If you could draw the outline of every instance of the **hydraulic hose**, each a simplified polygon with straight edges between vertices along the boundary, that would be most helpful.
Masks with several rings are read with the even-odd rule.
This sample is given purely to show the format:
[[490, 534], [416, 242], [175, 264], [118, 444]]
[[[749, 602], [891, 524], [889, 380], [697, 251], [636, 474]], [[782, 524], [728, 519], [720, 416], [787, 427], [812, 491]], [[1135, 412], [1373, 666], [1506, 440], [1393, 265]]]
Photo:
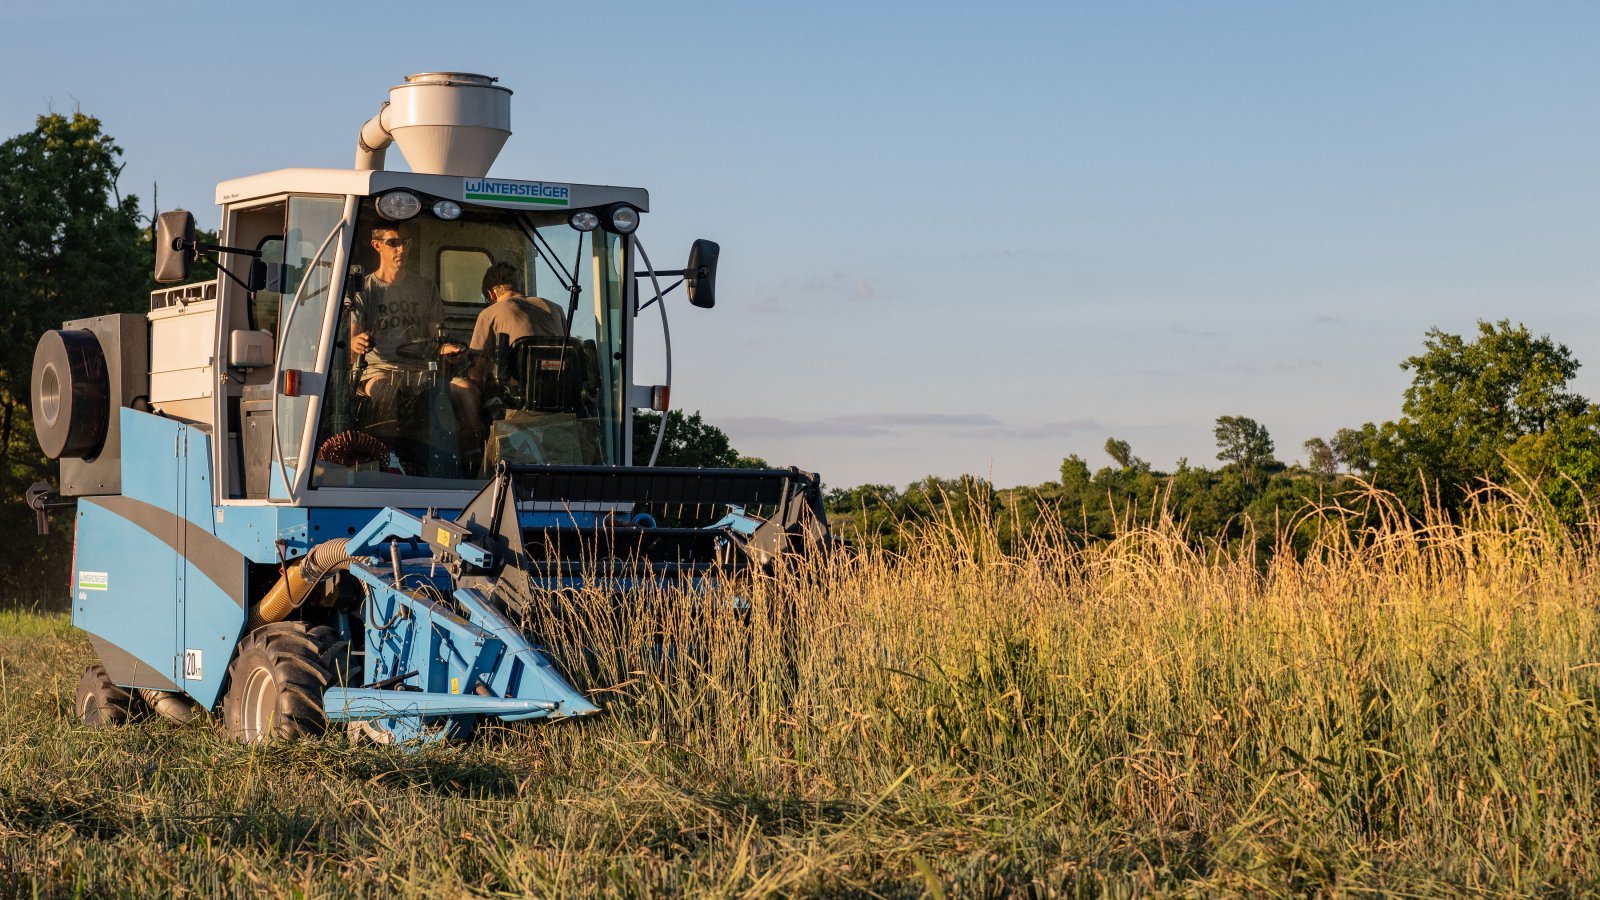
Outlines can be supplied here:
[[247, 631], [285, 618], [300, 605], [320, 582], [332, 574], [348, 569], [353, 559], [346, 552], [348, 539], [340, 538], [319, 544], [311, 549], [303, 559], [288, 567], [284, 575], [251, 611], [247, 627]]
[[[642, 244], [635, 235], [633, 240], [648, 271], [655, 291], [657, 305], [659, 309], [663, 328], [665, 367], [665, 382], [669, 390], [668, 396], [670, 399], [670, 387], [672, 383], [672, 361], [670, 335], [664, 297], [653, 266]], [[669, 410], [662, 409], [656, 441], [647, 466], [654, 466], [662, 448], [669, 420]]]

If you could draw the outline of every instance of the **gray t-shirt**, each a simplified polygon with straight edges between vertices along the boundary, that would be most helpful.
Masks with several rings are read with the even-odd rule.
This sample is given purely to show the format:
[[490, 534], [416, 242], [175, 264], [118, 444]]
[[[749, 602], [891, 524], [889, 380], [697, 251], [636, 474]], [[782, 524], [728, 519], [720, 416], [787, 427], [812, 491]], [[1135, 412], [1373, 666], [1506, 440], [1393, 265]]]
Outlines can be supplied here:
[[362, 290], [352, 305], [352, 333], [368, 333], [373, 344], [367, 355], [368, 365], [414, 365], [417, 361], [400, 359], [396, 356], [397, 349], [408, 342], [435, 338], [437, 326], [443, 319], [443, 305], [435, 286], [423, 276], [412, 275], [391, 283], [383, 281], [374, 273], [365, 277]]
[[564, 315], [549, 301], [538, 297], [530, 298], [514, 297], [500, 300], [489, 305], [479, 313], [470, 342], [470, 349], [474, 351], [493, 351], [497, 345], [498, 335], [505, 334], [511, 343], [523, 337], [534, 336], [561, 337], [564, 332]]

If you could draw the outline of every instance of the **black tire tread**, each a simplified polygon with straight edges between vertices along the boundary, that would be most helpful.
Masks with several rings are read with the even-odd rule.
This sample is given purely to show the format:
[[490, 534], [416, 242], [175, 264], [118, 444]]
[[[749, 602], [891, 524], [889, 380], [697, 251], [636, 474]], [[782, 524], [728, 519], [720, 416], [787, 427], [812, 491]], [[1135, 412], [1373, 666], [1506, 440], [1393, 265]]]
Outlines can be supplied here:
[[[74, 696], [74, 712], [81, 722], [91, 727], [115, 727], [125, 725], [137, 718], [142, 709], [142, 704], [135, 693], [119, 686], [113, 682], [102, 664], [96, 662], [85, 669]], [[88, 703], [92, 700], [96, 704], [91, 708]]]
[[238, 650], [229, 668], [229, 682], [223, 705], [224, 720], [228, 733], [236, 739], [248, 740], [252, 724], [244, 721], [245, 705], [242, 692], [247, 681], [245, 672], [264, 667], [271, 673], [276, 689], [276, 703], [270, 734], [258, 733], [255, 740], [290, 740], [323, 734], [327, 726], [322, 699], [326, 687], [334, 682], [335, 670], [327, 664], [342, 655], [346, 644], [333, 629], [326, 626], [307, 627], [303, 622], [273, 622], [249, 633], [240, 641]]

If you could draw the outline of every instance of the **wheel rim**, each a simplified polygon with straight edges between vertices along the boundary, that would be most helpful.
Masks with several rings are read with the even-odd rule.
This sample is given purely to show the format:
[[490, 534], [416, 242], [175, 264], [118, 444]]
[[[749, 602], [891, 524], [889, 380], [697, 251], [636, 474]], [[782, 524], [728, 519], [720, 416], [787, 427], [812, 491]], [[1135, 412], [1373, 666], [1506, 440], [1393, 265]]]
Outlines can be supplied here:
[[80, 699], [78, 713], [80, 720], [86, 724], [93, 726], [101, 725], [103, 720], [102, 706], [95, 695], [87, 691]]
[[252, 670], [246, 683], [244, 716], [241, 725], [244, 739], [251, 741], [261, 740], [270, 735], [276, 711], [277, 686], [271, 672], [265, 668], [257, 668]]

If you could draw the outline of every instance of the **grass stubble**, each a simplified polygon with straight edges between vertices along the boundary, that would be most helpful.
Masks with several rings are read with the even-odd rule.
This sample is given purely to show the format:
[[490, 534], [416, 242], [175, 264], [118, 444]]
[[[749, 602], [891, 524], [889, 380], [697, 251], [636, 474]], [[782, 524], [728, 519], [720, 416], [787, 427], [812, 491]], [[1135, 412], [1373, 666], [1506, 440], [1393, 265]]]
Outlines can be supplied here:
[[1595, 530], [1554, 527], [1540, 508], [1486, 491], [1459, 521], [1409, 522], [1373, 493], [1374, 527], [1349, 527], [1335, 511], [1309, 511], [1293, 527], [1318, 533], [1309, 552], [1258, 563], [1253, 555], [1195, 548], [1159, 515], [1107, 543], [1081, 547], [1048, 527], [1002, 553], [993, 521], [937, 522], [913, 534], [912, 551], [894, 560], [871, 547], [794, 567], [740, 589], [755, 610], [747, 619], [728, 613], [722, 595], [694, 603], [634, 597], [651, 615], [611, 616], [605, 597], [574, 594], [532, 624], [609, 711], [585, 722], [483, 729], [475, 743], [404, 753], [353, 742], [344, 736], [254, 748], [231, 743], [216, 724], [87, 730], [70, 715], [70, 692], [92, 651], [62, 615], [0, 611], [0, 895], [33, 896], [799, 895], [903, 896], [1217, 894], [1588, 894], [1600, 885], [1600, 641]]

